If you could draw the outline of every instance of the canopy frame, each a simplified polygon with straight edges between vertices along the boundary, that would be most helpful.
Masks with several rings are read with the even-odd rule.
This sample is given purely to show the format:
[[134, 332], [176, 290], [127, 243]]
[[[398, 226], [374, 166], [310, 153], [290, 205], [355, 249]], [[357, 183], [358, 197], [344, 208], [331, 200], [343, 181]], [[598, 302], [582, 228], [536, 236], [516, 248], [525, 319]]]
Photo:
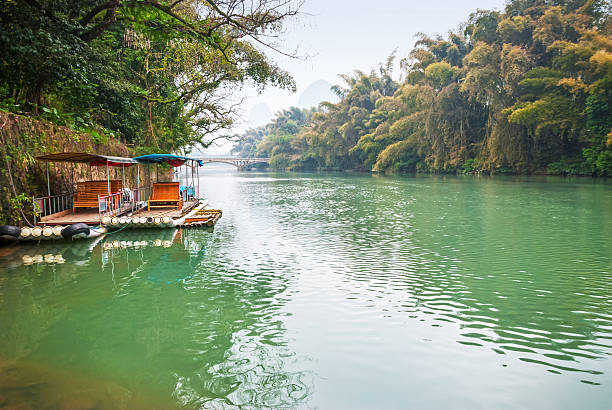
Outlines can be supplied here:
[[132, 158], [95, 154], [80, 152], [64, 152], [60, 153], [54, 153], [37, 156], [35, 160], [53, 162], [84, 163], [95, 166], [114, 166], [118, 167], [131, 166], [139, 163]]
[[50, 187], [49, 162], [85, 163], [89, 164], [90, 166], [106, 166], [106, 174], [108, 194], [109, 196], [111, 194], [110, 183], [110, 166], [121, 167], [123, 171], [126, 166], [131, 166], [139, 163], [132, 158], [102, 155], [80, 152], [63, 152], [61, 153], [54, 153], [37, 156], [35, 160], [44, 161], [46, 162], [47, 185], [49, 198], [51, 196]]
[[178, 167], [183, 165], [187, 163], [190, 166], [203, 166], [204, 164], [202, 160], [195, 158], [189, 157], [170, 154], [151, 154], [132, 158], [137, 162], [145, 164], [157, 164], [166, 163], [174, 167]]
[[[189, 195], [189, 173], [188, 168], [191, 168], [191, 184], [193, 195], [199, 198], [200, 191], [199, 182], [199, 167], [203, 166], [204, 162], [201, 160], [196, 158], [179, 155], [169, 154], [152, 154], [136, 157], [133, 159], [142, 164], [156, 164], [156, 165], [165, 163], [175, 168], [179, 168], [185, 167], [185, 179], [187, 188], [186, 195]], [[156, 166], [156, 180], [158, 180], [158, 169]], [[196, 173], [198, 174], [197, 183], [195, 177]], [[179, 172], [179, 181], [180, 179], [180, 170]]]

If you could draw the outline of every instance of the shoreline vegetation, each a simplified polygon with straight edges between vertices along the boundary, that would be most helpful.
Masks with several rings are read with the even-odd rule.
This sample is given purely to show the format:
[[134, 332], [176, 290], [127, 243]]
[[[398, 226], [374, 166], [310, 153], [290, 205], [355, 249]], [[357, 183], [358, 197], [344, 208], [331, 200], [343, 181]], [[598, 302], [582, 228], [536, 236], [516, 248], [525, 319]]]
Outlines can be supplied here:
[[[40, 195], [44, 174], [43, 167], [33, 160], [39, 154], [72, 149], [87, 150], [97, 154], [136, 155], [164, 152], [186, 152], [196, 145], [207, 146], [230, 129], [236, 116], [237, 104], [227, 104], [228, 97], [247, 84], [261, 88], [272, 86], [295, 90], [294, 79], [266, 56], [265, 50], [283, 51], [279, 45], [286, 21], [297, 15], [301, 0], [249, 2], [245, 0], [225, 1], [160, 1], [7, 0], [0, 10], [0, 134], [2, 141], [0, 152], [0, 224], [18, 224], [27, 219], [19, 210], [33, 211], [32, 196]], [[62, 167], [52, 167], [51, 184], [58, 188], [65, 180]]]
[[232, 151], [239, 156], [271, 157], [271, 168], [286, 170], [358, 170], [391, 173], [563, 175], [612, 176], [612, 24], [610, 2], [597, 0], [558, 1], [528, 0], [511, 0], [502, 11], [479, 10], [471, 14], [467, 22], [444, 37], [419, 34], [414, 48], [408, 56], [400, 60], [401, 76], [395, 76], [396, 57], [393, 53], [385, 63], [368, 73], [357, 71], [352, 75], [340, 75], [345, 84], [332, 87], [338, 97], [339, 103], [324, 102], [312, 109], [290, 108], [281, 112], [267, 125], [247, 131]]
[[[420, 34], [411, 54], [399, 60], [402, 75], [393, 74], [397, 59], [394, 54], [374, 71], [340, 76], [346, 84], [332, 87], [340, 101], [309, 109], [291, 108], [279, 113], [270, 124], [247, 132], [233, 150], [236, 155], [272, 157], [271, 168], [287, 170], [371, 171], [389, 173], [530, 174], [612, 176], [612, 23], [609, 0], [546, 1], [542, 0], [510, 0], [504, 11], [477, 10], [461, 27], [445, 37]], [[278, 51], [285, 23], [298, 14], [301, 1], [277, 3], [271, 0], [254, 3], [236, 0], [241, 14], [229, 16], [226, 3], [193, 1], [100, 2], [31, 0], [20, 2], [10, 0], [0, 11], [0, 207], [0, 223], [18, 224], [27, 219], [20, 210], [33, 213], [32, 196], [43, 194], [44, 169], [33, 157], [50, 151], [89, 150], [99, 154], [136, 155], [158, 152], [186, 152], [196, 145], [208, 146], [217, 138], [225, 138], [235, 119], [237, 105], [227, 105], [228, 97], [246, 84], [296, 90], [292, 76], [269, 59], [263, 50]], [[57, 189], [68, 182], [66, 170], [53, 166], [50, 184]]]

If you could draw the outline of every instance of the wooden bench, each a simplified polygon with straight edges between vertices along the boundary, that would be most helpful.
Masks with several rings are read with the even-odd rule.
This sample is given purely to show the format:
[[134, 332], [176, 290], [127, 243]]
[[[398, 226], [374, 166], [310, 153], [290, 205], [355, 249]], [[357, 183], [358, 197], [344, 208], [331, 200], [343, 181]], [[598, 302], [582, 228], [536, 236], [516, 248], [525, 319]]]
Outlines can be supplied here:
[[[77, 191], [73, 198], [73, 212], [74, 214], [77, 208], [88, 208], [93, 207], [98, 208], [99, 204], [99, 196], [108, 196], [108, 182], [104, 180], [102, 181], [85, 181], [77, 183]], [[111, 194], [120, 192], [123, 188], [121, 180], [110, 180], [110, 190]]]
[[147, 202], [147, 209], [149, 212], [152, 207], [175, 207], [179, 209], [182, 207], [182, 199], [180, 193], [180, 189], [179, 182], [158, 182], [153, 184], [153, 189], [151, 197]]

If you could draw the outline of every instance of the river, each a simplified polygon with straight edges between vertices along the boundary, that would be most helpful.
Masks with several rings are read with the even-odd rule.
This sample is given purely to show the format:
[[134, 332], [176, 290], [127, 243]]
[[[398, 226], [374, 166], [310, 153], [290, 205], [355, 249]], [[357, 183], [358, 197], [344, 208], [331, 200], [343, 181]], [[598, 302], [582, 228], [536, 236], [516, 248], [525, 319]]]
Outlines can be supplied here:
[[34, 408], [225, 408], [238, 407], [480, 409], [609, 409], [612, 389], [612, 182], [604, 180], [518, 177], [393, 177], [369, 175], [236, 172], [233, 168], [213, 167], [201, 171], [201, 184], [213, 208], [223, 208], [223, 217], [212, 232], [205, 229], [123, 231], [96, 241], [59, 242], [0, 249], [0, 406], [19, 405]]

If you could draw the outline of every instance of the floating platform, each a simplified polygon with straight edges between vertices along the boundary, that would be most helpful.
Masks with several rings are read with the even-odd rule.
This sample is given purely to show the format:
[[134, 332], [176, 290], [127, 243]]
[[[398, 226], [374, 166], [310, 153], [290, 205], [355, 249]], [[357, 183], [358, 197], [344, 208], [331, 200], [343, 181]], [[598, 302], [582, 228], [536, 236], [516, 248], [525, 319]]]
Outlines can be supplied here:
[[29, 241], [74, 239], [101, 237], [107, 233], [127, 229], [149, 228], [166, 229], [181, 227], [214, 227], [222, 215], [222, 210], [206, 209], [209, 201], [199, 199], [184, 202], [182, 208], [163, 209], [157, 208], [149, 210], [143, 206], [135, 212], [127, 212], [114, 216], [101, 216], [97, 210], [86, 210], [75, 213], [71, 211], [65, 211], [50, 215], [42, 219], [36, 227], [15, 228], [16, 240]]
[[[37, 156], [36, 160], [45, 161], [47, 168], [47, 196], [34, 198], [35, 212], [35, 226], [23, 227], [0, 225], [0, 241], [11, 240], [35, 241], [61, 239], [97, 238], [103, 236], [107, 233], [136, 228], [175, 228], [183, 226], [214, 226], [221, 216], [221, 210], [206, 210], [209, 201], [199, 199], [199, 180], [198, 167], [203, 166], [203, 160], [171, 154], [152, 154], [131, 158], [110, 156], [84, 152], [61, 152]], [[49, 180], [49, 162], [59, 162], [106, 167], [106, 180], [76, 181], [67, 192], [51, 195]], [[178, 181], [155, 182], [146, 186], [140, 186], [139, 165], [166, 164], [175, 168], [183, 166], [191, 167], [191, 178], [186, 174], [183, 185]], [[136, 188], [132, 190], [126, 187], [125, 168], [136, 166]], [[110, 179], [110, 167], [121, 168], [121, 179]], [[39, 216], [43, 216], [40, 222], [36, 220]]]
[[185, 224], [182, 226], [198, 226], [205, 225], [210, 227], [215, 225], [222, 215], [222, 211], [217, 209], [203, 209], [199, 210], [189, 217], [185, 219]]
[[127, 211], [119, 214], [114, 217], [104, 216], [101, 221], [98, 210], [90, 209], [80, 210], [75, 213], [71, 210], [61, 212], [44, 217], [37, 225], [48, 226], [56, 225], [65, 226], [77, 223], [83, 223], [94, 226], [111, 226], [113, 218], [131, 217], [133, 221], [137, 217], [146, 219], [160, 217], [160, 218], [167, 217], [173, 219], [178, 219], [203, 202], [207, 205], [207, 200], [195, 200], [191, 201], [186, 201], [181, 209], [162, 209], [158, 208], [147, 211], [144, 205], [138, 210], [132, 213]]

